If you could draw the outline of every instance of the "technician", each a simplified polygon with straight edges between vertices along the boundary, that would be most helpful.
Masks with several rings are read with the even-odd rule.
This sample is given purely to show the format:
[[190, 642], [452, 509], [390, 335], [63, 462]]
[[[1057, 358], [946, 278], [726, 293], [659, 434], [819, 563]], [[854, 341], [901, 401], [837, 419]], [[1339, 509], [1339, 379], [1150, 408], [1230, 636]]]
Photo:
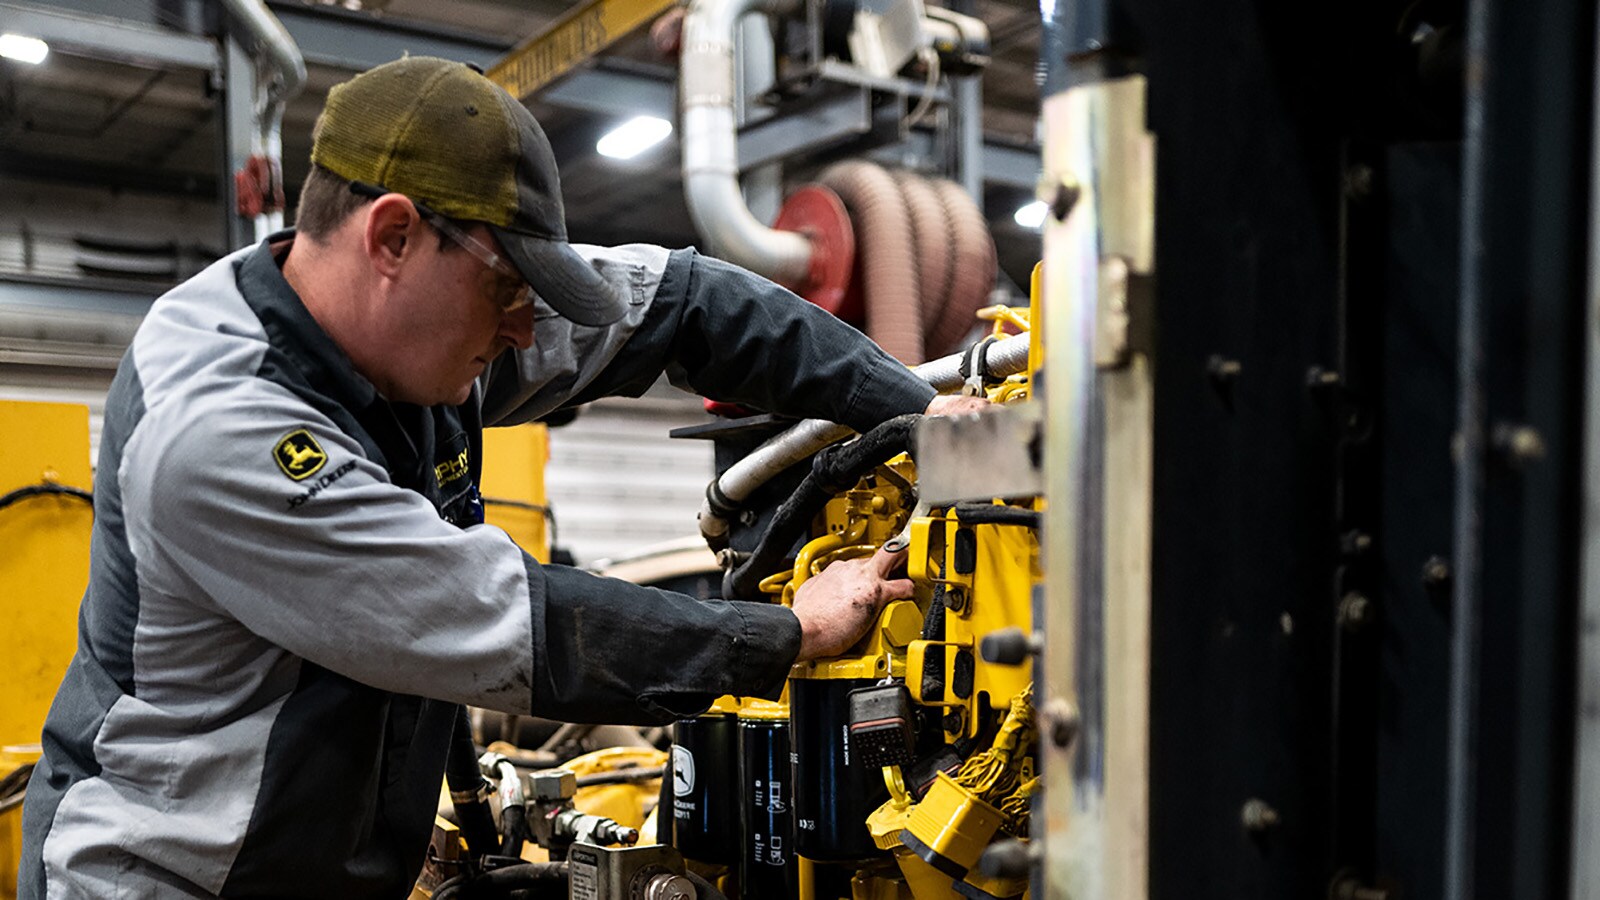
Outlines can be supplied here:
[[789, 415], [828, 418], [863, 431], [897, 414], [960, 410], [851, 328], [758, 276], [688, 250], [568, 245], [556, 165], [543, 130], [520, 103], [464, 64], [414, 57], [379, 67], [333, 89], [318, 124], [295, 229], [222, 259], [158, 300], [136, 335], [107, 399], [95, 488], [96, 522], [78, 649], [50, 712], [25, 805], [21, 897], [405, 897], [424, 860], [452, 728], [461, 703], [576, 722], [655, 723], [698, 712], [723, 693], [776, 698], [792, 662], [841, 653], [863, 634], [884, 602], [911, 594], [891, 555], [834, 564], [798, 591], [792, 611], [776, 605], [704, 601], [533, 561], [500, 530], [483, 524], [478, 484], [482, 426], [522, 423], [598, 397], [641, 394], [660, 374], [703, 395]]

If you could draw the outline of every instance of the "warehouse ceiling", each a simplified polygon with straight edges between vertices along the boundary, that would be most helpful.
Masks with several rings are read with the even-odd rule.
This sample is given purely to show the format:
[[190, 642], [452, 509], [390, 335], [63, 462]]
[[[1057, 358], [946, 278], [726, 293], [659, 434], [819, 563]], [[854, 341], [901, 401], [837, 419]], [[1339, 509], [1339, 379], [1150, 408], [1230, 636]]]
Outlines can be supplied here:
[[[0, 59], [0, 169], [9, 181], [26, 181], [31, 207], [15, 198], [0, 210], [0, 232], [31, 227], [37, 232], [66, 227], [49, 219], [63, 207], [52, 201], [49, 184], [187, 199], [192, 207], [217, 197], [221, 171], [221, 115], [211, 74], [202, 70], [77, 55], [68, 48], [35, 67]], [[530, 105], [547, 129], [559, 161], [573, 239], [609, 243], [635, 239], [679, 246], [695, 242], [682, 199], [676, 145], [666, 144], [632, 162], [620, 163], [597, 155], [594, 140], [617, 120], [616, 114], [579, 102], [537, 99]], [[349, 0], [340, 4], [281, 2], [268, 4], [295, 29], [314, 26], [350, 43], [354, 60], [363, 34], [377, 30], [386, 46], [466, 48], [480, 60], [494, 60], [521, 39], [537, 33], [572, 6], [565, 0]], [[983, 81], [985, 138], [1000, 145], [1031, 146], [1037, 110], [1038, 7], [1024, 0], [978, 0], [972, 11], [991, 28], [994, 60]], [[308, 53], [308, 84], [286, 111], [282, 135], [285, 178], [292, 192], [305, 174], [312, 125], [330, 87], [351, 76], [354, 66], [332, 51]], [[32, 6], [116, 16], [189, 33], [215, 30], [215, 8], [192, 0], [72, 0]], [[1021, 285], [1038, 253], [1038, 236], [1013, 224], [1010, 215], [1031, 191], [1014, 181], [987, 186], [985, 199], [1006, 270]], [[107, 215], [96, 238], [177, 241], [204, 249], [223, 243], [207, 227], [222, 218], [220, 208], [192, 224], [152, 223], [148, 234], [131, 233], [118, 217]], [[661, 58], [641, 35], [612, 48], [596, 66], [668, 85], [676, 77], [669, 60]], [[27, 8], [20, 0], [0, 0], [0, 25], [8, 9]], [[96, 221], [73, 225], [94, 234]]]

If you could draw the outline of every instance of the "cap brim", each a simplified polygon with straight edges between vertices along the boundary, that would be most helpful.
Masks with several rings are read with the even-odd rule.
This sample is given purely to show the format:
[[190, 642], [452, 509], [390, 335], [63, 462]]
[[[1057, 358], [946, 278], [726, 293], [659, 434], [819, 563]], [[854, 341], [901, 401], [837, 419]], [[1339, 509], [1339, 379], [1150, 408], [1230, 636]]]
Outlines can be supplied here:
[[508, 256], [540, 297], [565, 318], [582, 325], [597, 326], [609, 325], [621, 319], [628, 310], [630, 298], [622, 294], [566, 242], [529, 235], [491, 226], [493, 232]]

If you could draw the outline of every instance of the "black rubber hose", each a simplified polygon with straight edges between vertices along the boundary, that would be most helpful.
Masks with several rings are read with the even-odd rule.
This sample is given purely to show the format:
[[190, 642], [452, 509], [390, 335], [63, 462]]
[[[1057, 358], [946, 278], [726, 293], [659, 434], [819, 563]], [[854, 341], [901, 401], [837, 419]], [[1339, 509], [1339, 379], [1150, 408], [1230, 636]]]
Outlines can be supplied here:
[[506, 898], [515, 896], [555, 900], [565, 900], [568, 894], [568, 867], [566, 862], [545, 862], [541, 863], [517, 863], [472, 876], [465, 875], [450, 879], [434, 893], [433, 900], [484, 900]]
[[4, 508], [29, 497], [42, 496], [62, 496], [83, 501], [92, 505], [93, 501], [92, 493], [78, 488], [46, 482], [15, 489], [0, 496], [0, 508]]
[[757, 600], [759, 581], [780, 569], [790, 548], [805, 532], [817, 512], [836, 494], [850, 487], [871, 469], [904, 452], [914, 452], [915, 427], [922, 417], [918, 414], [907, 414], [888, 420], [852, 442], [825, 448], [814, 456], [811, 471], [796, 490], [779, 508], [749, 559], [728, 573], [724, 580], [724, 598]]
[[977, 503], [958, 503], [955, 508], [959, 520], [962, 524], [973, 525], [1013, 525], [1031, 528], [1040, 528], [1043, 516], [1037, 511], [1020, 507]]
[[501, 842], [484, 789], [486, 782], [481, 773], [465, 707], [458, 707], [458, 713], [447, 758], [446, 780], [462, 836], [466, 841], [470, 856], [480, 856], [498, 851]]
[[512, 857], [520, 857], [526, 837], [529, 833], [526, 821], [526, 811], [523, 807], [508, 803], [501, 810], [502, 838], [499, 848], [500, 855]]
[[580, 788], [599, 785], [632, 783], [662, 777], [664, 773], [664, 767], [634, 767], [583, 776], [576, 778], [576, 786]]
[[699, 900], [727, 900], [726, 896], [713, 884], [707, 879], [692, 871], [686, 871], [686, 878], [695, 885]]

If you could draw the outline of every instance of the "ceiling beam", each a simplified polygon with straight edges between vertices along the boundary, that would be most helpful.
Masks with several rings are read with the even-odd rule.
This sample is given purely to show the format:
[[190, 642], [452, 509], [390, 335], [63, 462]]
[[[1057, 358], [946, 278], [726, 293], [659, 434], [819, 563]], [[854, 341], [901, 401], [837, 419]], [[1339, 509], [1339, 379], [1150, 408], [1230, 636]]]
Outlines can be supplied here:
[[107, 15], [63, 11], [45, 6], [0, 3], [0, 31], [26, 35], [44, 40], [53, 51], [158, 68], [178, 67], [212, 71], [218, 67], [220, 58], [217, 43], [209, 38], [158, 28], [115, 15], [116, 5], [105, 3]]

